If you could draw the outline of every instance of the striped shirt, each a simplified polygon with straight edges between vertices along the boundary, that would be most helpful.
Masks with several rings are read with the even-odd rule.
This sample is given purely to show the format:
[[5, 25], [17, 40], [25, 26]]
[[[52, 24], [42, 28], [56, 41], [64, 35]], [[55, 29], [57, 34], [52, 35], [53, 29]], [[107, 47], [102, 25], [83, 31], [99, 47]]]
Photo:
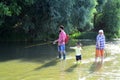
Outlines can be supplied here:
[[98, 34], [96, 40], [96, 49], [104, 49], [105, 47], [105, 37], [102, 33], [102, 35]]

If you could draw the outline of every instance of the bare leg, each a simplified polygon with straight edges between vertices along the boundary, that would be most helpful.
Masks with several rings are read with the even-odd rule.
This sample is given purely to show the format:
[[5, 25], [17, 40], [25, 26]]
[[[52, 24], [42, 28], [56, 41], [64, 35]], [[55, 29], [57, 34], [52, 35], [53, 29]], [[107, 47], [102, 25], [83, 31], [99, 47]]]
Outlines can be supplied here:
[[63, 54], [63, 58], [65, 61], [66, 57], [66, 52], [64, 50]]
[[104, 63], [104, 57], [102, 55], [101, 59], [101, 63]]
[[95, 63], [97, 63], [97, 61], [98, 57], [95, 57]]
[[102, 50], [101, 53], [102, 54], [101, 57], [101, 63], [104, 63], [104, 50]]
[[58, 52], [59, 55], [60, 60], [61, 58], [61, 52], [59, 50], [59, 54]]
[[96, 48], [95, 59], [95, 63], [97, 63], [98, 57], [98, 52], [99, 52]]

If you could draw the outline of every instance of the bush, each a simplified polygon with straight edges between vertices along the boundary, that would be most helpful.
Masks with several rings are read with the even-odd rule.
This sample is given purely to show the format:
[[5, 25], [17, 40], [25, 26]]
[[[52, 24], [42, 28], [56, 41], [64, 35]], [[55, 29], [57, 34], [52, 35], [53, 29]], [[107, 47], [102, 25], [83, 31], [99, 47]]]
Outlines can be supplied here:
[[72, 33], [70, 36], [71, 38], [78, 39], [78, 37], [79, 37], [81, 33], [77, 31], [77, 32]]
[[81, 33], [81, 35], [79, 37], [79, 38], [84, 39], [95, 39], [97, 35], [97, 33], [95, 32], [85, 32]]

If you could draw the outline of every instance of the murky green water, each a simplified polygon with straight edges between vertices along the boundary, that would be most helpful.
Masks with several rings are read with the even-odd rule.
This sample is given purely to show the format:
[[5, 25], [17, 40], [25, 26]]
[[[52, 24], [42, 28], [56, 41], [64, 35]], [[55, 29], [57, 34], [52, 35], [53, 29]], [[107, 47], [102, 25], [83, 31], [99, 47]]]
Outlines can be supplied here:
[[55, 79], [60, 80], [119, 80], [120, 78], [120, 63], [119, 65], [120, 58], [119, 60], [120, 54], [112, 55], [108, 55], [105, 59], [105, 63], [103, 64], [100, 63], [94, 64], [94, 53], [95, 47], [94, 43], [90, 42], [88, 44], [88, 40], [87, 42], [83, 41], [83, 49], [82, 53], [83, 57], [82, 64], [75, 64], [75, 55], [74, 51], [69, 49], [70, 45], [75, 45], [73, 44], [67, 45], [67, 60], [60, 60], [56, 58], [57, 56], [57, 45], [54, 45], [50, 43], [38, 43], [40, 42], [33, 43], [27, 44], [29, 43], [13, 43], [15, 42], [7, 43], [1, 43], [0, 46], [0, 80], [57, 80]]
[[30, 43], [32, 44], [24, 43], [19, 43], [11, 42], [13, 43], [8, 42], [10, 43], [1, 43], [0, 46], [0, 61], [5, 61], [17, 59], [30, 60], [34, 60], [38, 59], [40, 61], [49, 60], [47, 59], [55, 58], [57, 54], [57, 50], [56, 45], [48, 44], [43, 45], [40, 43]]

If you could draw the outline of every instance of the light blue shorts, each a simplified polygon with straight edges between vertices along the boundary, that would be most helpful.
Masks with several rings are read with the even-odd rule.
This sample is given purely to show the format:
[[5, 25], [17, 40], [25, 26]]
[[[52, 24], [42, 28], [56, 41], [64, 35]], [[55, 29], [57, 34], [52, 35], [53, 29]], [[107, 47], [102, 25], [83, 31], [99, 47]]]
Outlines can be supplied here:
[[65, 51], [65, 44], [61, 45], [58, 46], [58, 51], [63, 52]]

